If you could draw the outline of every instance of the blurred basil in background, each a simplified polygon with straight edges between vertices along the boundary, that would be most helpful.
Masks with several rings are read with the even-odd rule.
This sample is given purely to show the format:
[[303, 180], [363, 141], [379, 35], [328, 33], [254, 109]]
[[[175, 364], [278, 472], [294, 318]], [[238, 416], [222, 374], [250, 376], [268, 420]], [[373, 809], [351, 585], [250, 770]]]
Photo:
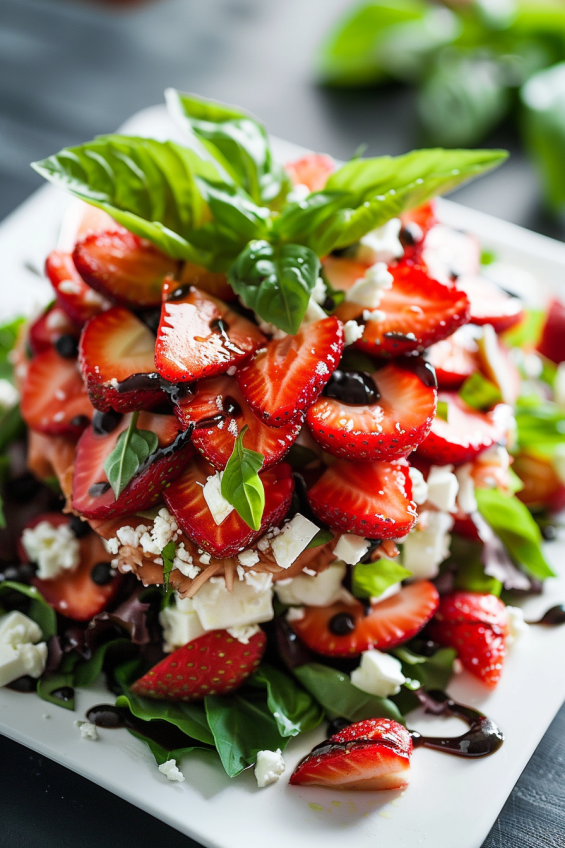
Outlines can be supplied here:
[[565, 216], [565, 6], [564, 0], [401, 0], [380, 0], [353, 5], [327, 36], [316, 57], [318, 79], [326, 85], [344, 87], [381, 85], [394, 81], [415, 86], [417, 90], [417, 110], [426, 144], [448, 147], [467, 147], [479, 144], [503, 121], [510, 121], [516, 126], [540, 173], [548, 208], [560, 216]]

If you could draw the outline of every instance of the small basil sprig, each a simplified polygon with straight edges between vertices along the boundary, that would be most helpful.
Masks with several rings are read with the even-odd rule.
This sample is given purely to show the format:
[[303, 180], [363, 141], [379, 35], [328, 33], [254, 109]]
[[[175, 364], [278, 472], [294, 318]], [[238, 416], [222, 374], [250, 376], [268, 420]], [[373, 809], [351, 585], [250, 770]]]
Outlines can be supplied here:
[[133, 412], [128, 428], [119, 435], [116, 445], [104, 463], [104, 470], [115, 495], [116, 500], [134, 476], [143, 462], [158, 448], [158, 438], [154, 432], [143, 430], [138, 430], [136, 425], [138, 420], [139, 412]]
[[411, 576], [411, 572], [395, 561], [380, 559], [375, 562], [359, 563], [354, 567], [352, 577], [352, 587], [354, 595], [361, 598], [380, 596], [387, 588]]
[[173, 565], [176, 552], [176, 544], [172, 540], [161, 550], [161, 556], [163, 560], [163, 569], [164, 589], [167, 596], [170, 592], [170, 575], [173, 568]]
[[264, 463], [264, 457], [259, 453], [243, 447], [243, 438], [248, 428], [244, 426], [236, 439], [234, 448], [222, 476], [221, 489], [222, 496], [234, 507], [238, 514], [249, 527], [256, 531], [260, 529], [265, 503], [265, 497], [263, 484], [258, 473]]
[[275, 246], [264, 240], [256, 240], [249, 243], [230, 269], [228, 277], [232, 287], [241, 297], [247, 306], [252, 309], [264, 319], [290, 334], [296, 334], [308, 307], [309, 300], [320, 270], [320, 263], [314, 252], [305, 246], [290, 244]]

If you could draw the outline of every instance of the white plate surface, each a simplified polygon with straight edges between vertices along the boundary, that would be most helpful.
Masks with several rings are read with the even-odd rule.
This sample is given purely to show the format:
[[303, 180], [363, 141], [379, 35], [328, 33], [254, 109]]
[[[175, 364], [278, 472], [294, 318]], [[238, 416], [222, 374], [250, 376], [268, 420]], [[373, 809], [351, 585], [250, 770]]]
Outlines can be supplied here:
[[[565, 698], [565, 628], [550, 630], [532, 627], [513, 649], [496, 692], [490, 693], [464, 673], [449, 688], [453, 697], [483, 710], [501, 725], [507, 739], [498, 754], [480, 761], [467, 761], [423, 749], [413, 755], [413, 779], [405, 793], [360, 793], [289, 787], [285, 776], [279, 783], [259, 791], [250, 771], [230, 781], [211, 755], [192, 754], [182, 761], [186, 783], [171, 783], [160, 773], [146, 747], [123, 730], [100, 730], [98, 742], [83, 740], [72, 722], [96, 703], [111, 702], [111, 695], [102, 687], [77, 692], [75, 714], [35, 698], [0, 688], [0, 732], [83, 775], [208, 846], [220, 848], [245, 848], [267, 844], [272, 848], [313, 844], [331, 848], [380, 844], [390, 848], [415, 848], [427, 845], [440, 848], [479, 848], [520, 774]], [[49, 299], [49, 287], [29, 267], [41, 268], [46, 254], [54, 246], [68, 197], [50, 186], [42, 188], [0, 225], [0, 254], [2, 262], [0, 317], [32, 310]], [[444, 221], [477, 234], [485, 248], [495, 251], [499, 259], [519, 266], [536, 275], [535, 296], [561, 288], [565, 275], [565, 245], [447, 201], [441, 201], [440, 211]], [[174, 132], [160, 106], [136, 115], [126, 126], [128, 132], [164, 137]], [[527, 618], [536, 618], [551, 605], [565, 600], [565, 574], [547, 581], [544, 597], [529, 599], [524, 606]], [[323, 734], [320, 730], [290, 744], [285, 755], [288, 773]], [[409, 725], [435, 733], [459, 732], [460, 723], [453, 719], [445, 721], [413, 715]], [[557, 572], [565, 558], [565, 538], [547, 547], [547, 556]], [[277, 153], [283, 161], [301, 153], [294, 145], [276, 141]], [[526, 276], [522, 284], [533, 293], [533, 286]]]

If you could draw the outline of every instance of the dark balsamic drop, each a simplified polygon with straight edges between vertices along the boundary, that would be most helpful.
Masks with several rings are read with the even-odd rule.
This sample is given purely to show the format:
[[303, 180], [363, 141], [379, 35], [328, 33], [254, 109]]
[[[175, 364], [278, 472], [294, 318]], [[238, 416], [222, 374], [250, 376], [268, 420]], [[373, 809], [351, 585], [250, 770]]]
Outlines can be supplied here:
[[396, 360], [401, 367], [409, 370], [417, 376], [426, 387], [431, 388], [438, 388], [437, 378], [434, 366], [429, 362], [420, 356], [406, 356]]
[[355, 630], [355, 619], [350, 613], [342, 612], [343, 613], [338, 613], [331, 618], [328, 625], [329, 629], [334, 635], [341, 636], [347, 635]]
[[178, 287], [172, 291], [170, 295], [168, 295], [167, 300], [169, 302], [179, 301], [184, 299], [188, 294], [190, 290], [190, 285], [184, 285]]
[[107, 492], [110, 488], [110, 484], [107, 482], [100, 482], [94, 484], [90, 486], [88, 492], [91, 497], [97, 497], [101, 496]]
[[53, 690], [50, 694], [55, 698], [61, 700], [65, 702], [71, 701], [74, 697], [74, 689], [69, 686], [64, 686]]
[[224, 398], [222, 403], [223, 411], [227, 416], [238, 417], [242, 415], [242, 410], [240, 404], [232, 397], [229, 395]]
[[413, 342], [417, 341], [416, 336], [412, 332], [405, 334], [398, 332], [387, 332], [383, 335], [389, 340], [397, 342]]
[[414, 747], [425, 747], [465, 758], [480, 758], [494, 754], [502, 745], [504, 741], [504, 735], [498, 726], [490, 719], [479, 711], [453, 701], [446, 693], [434, 690], [430, 692], [416, 692], [422, 703], [426, 712], [436, 715], [450, 715], [460, 718], [469, 724], [469, 731], [457, 737], [437, 737], [423, 735], [416, 731], [410, 731]]
[[424, 236], [422, 229], [416, 222], [408, 222], [400, 231], [399, 236], [399, 240], [404, 247], [410, 247], [414, 246], [422, 241]]
[[336, 399], [343, 403], [350, 405], [369, 405], [378, 402], [380, 395], [376, 385], [371, 375], [365, 372], [355, 371], [344, 371], [337, 368], [332, 374], [323, 391], [324, 396]]
[[65, 334], [56, 339], [54, 344], [55, 348], [60, 356], [67, 359], [75, 359], [78, 355], [78, 342], [74, 335], [69, 334]]
[[15, 479], [10, 480], [9, 493], [10, 500], [20, 503], [25, 503], [35, 496], [40, 491], [42, 484], [34, 477], [30, 474], [26, 472]]
[[106, 436], [115, 430], [122, 420], [123, 416], [121, 413], [111, 410], [107, 412], [103, 412], [96, 410], [93, 415], [92, 424], [95, 435]]
[[222, 335], [226, 335], [229, 328], [229, 324], [222, 318], [216, 318], [210, 322], [210, 329], [219, 333]]
[[104, 562], [100, 561], [94, 565], [91, 571], [91, 578], [94, 583], [101, 586], [106, 585], [113, 580], [114, 572], [110, 562]]
[[565, 604], [559, 604], [547, 610], [539, 620], [527, 622], [530, 623], [528, 624], [550, 626], [557, 626], [565, 624]]
[[557, 527], [552, 524], [545, 524], [540, 528], [543, 537], [545, 541], [554, 541], [557, 537]]
[[11, 689], [11, 690], [24, 693], [35, 692], [37, 691], [37, 680], [29, 675], [25, 675], [7, 684], [7, 688]]
[[166, 721], [158, 720], [145, 721], [132, 715], [128, 710], [105, 704], [92, 707], [86, 714], [87, 719], [97, 726], [108, 729], [123, 728], [128, 728], [169, 750], [173, 750], [187, 745], [187, 735]]
[[87, 712], [86, 717], [91, 723], [99, 727], [110, 729], [123, 727], [127, 727], [128, 711], [111, 705], [101, 704], [93, 707]]
[[91, 532], [91, 528], [87, 522], [82, 520], [76, 515], [72, 515], [69, 521], [69, 525], [71, 530], [76, 538], [82, 538]]
[[116, 390], [120, 393], [124, 393], [134, 391], [138, 392], [143, 391], [156, 391], [161, 389], [161, 376], [156, 372], [151, 372], [147, 373], [140, 373], [134, 374], [117, 383]]

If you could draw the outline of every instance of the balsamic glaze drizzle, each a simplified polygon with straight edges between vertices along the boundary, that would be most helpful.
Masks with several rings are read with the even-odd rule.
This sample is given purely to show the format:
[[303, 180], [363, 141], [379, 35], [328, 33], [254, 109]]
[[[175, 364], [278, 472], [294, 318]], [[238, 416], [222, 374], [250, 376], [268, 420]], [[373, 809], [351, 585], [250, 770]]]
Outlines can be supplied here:
[[436, 737], [423, 735], [416, 731], [410, 731], [414, 747], [426, 747], [464, 758], [478, 758], [492, 755], [500, 748], [504, 740], [504, 735], [498, 726], [490, 719], [479, 711], [453, 701], [447, 694], [438, 690], [418, 695], [426, 712], [436, 715], [451, 715], [464, 720], [469, 726], [469, 730], [460, 736], [452, 737]]
[[537, 620], [527, 622], [529, 625], [557, 626], [565, 624], [565, 604], [562, 603], [550, 608]]

